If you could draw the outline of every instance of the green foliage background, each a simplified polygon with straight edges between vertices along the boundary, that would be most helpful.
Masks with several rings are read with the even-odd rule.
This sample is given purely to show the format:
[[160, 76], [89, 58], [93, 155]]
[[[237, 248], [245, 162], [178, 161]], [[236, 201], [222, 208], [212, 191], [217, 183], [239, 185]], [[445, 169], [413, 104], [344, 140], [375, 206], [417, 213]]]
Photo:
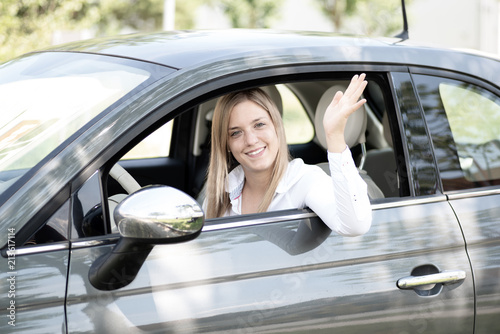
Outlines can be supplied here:
[[[148, 32], [162, 29], [163, 11], [164, 0], [0, 0], [0, 63], [27, 52], [51, 46], [54, 31], [88, 31], [94, 36], [115, 35], [124, 31], [133, 31]], [[195, 28], [195, 13], [200, 4], [219, 8], [227, 17], [232, 26], [236, 28], [268, 28], [272, 26], [273, 20], [279, 17], [284, 0], [176, 0], [175, 28], [181, 30]], [[401, 26], [400, 0], [315, 0], [318, 7], [332, 22], [333, 31], [341, 31], [346, 20], [351, 17], [359, 17], [357, 25], [362, 27], [362, 33], [369, 35], [386, 35], [393, 32], [395, 24]]]
[[[333, 25], [334, 31], [351, 30], [370, 36], [392, 36], [401, 31], [403, 26], [402, 21], [402, 17], [401, 0], [315, 0], [324, 15], [329, 18]], [[346, 22], [354, 17], [358, 19], [355, 21], [356, 29], [349, 28], [345, 28]], [[405, 0], [406, 7], [411, 4], [412, 0]]]
[[[74, 31], [89, 29], [97, 36], [101, 36], [118, 34], [125, 28], [132, 30], [145, 32], [158, 30], [162, 29], [163, 13], [163, 0], [0, 0], [0, 62], [30, 51], [50, 46], [52, 42], [53, 31], [60, 30]], [[203, 0], [183, 0], [176, 3], [176, 26], [180, 29], [188, 29], [194, 27], [192, 12]]]

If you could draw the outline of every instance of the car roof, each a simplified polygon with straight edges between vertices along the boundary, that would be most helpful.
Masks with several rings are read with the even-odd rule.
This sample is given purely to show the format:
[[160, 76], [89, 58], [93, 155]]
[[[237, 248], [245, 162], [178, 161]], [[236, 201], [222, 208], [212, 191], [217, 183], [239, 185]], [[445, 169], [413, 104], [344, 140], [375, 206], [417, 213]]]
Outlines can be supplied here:
[[248, 59], [247, 66], [251, 67], [254, 61], [258, 61], [259, 57], [274, 60], [273, 64], [309, 63], [326, 62], [376, 64], [435, 67], [470, 74], [489, 81], [500, 87], [500, 82], [495, 73], [500, 73], [500, 60], [492, 56], [486, 56], [464, 51], [417, 45], [394, 38], [369, 38], [361, 36], [345, 35], [317, 32], [289, 32], [270, 30], [229, 29], [210, 31], [176, 31], [141, 34], [125, 35], [109, 38], [88, 40], [54, 47], [50, 50], [92, 53], [130, 58], [159, 64], [177, 69], [190, 68], [204, 64], [218, 62], [223, 66], [224, 61], [243, 57]]
[[66, 51], [77, 51], [112, 55], [145, 60], [177, 68], [185, 68], [201, 61], [223, 57], [229, 57], [246, 52], [258, 51], [265, 52], [282, 53], [291, 50], [332, 46], [347, 47], [355, 44], [359, 46], [379, 46], [383, 44], [378, 41], [360, 37], [354, 38], [343, 36], [319, 33], [284, 32], [269, 30], [228, 29], [230, 30], [202, 31], [188, 31], [162, 32], [147, 34], [124, 35], [115, 37], [72, 43], [57, 47], [51, 50]]

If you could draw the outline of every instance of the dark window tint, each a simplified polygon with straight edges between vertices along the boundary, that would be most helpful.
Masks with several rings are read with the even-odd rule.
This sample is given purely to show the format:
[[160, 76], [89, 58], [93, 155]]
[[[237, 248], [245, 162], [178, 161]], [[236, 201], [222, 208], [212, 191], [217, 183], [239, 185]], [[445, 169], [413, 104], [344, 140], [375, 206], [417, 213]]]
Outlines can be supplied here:
[[102, 235], [105, 234], [105, 226], [101, 198], [100, 183], [98, 177], [99, 173], [97, 172], [92, 176], [91, 176], [73, 196], [73, 207], [72, 214], [73, 226], [71, 234], [72, 239]]

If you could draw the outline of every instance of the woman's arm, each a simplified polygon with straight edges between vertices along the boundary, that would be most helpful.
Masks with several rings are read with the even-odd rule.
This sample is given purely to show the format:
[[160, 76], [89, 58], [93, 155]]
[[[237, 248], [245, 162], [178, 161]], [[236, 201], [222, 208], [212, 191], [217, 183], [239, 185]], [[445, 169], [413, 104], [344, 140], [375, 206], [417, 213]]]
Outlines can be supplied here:
[[333, 231], [346, 236], [354, 236], [366, 233], [371, 225], [371, 207], [367, 192], [367, 186], [360, 176], [344, 138], [345, 129], [348, 117], [367, 101], [360, 98], [367, 84], [365, 73], [354, 76], [345, 92], [337, 92], [325, 113], [323, 120], [327, 143], [331, 180], [315, 181], [305, 199], [306, 205], [316, 212]]
[[353, 161], [350, 150], [346, 148], [343, 153], [328, 153], [331, 176], [329, 176], [321, 170], [309, 174], [300, 181], [300, 187], [305, 194], [304, 200], [304, 204], [315, 212], [332, 231], [344, 236], [356, 236], [364, 234], [368, 231], [371, 225], [372, 217], [371, 205], [367, 193], [367, 185], [361, 177]]

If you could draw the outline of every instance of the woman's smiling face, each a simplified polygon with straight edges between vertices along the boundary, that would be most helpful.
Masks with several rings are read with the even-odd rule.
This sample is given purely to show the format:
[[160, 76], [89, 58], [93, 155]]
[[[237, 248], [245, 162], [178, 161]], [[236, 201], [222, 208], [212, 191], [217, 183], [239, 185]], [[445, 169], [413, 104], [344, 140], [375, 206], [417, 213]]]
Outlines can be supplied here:
[[277, 155], [279, 144], [278, 139], [274, 125], [267, 111], [253, 101], [246, 100], [236, 105], [231, 112], [229, 120], [228, 135], [228, 140], [229, 148], [235, 159], [240, 163], [244, 170], [246, 175], [250, 173], [268, 173], [271, 175]]

